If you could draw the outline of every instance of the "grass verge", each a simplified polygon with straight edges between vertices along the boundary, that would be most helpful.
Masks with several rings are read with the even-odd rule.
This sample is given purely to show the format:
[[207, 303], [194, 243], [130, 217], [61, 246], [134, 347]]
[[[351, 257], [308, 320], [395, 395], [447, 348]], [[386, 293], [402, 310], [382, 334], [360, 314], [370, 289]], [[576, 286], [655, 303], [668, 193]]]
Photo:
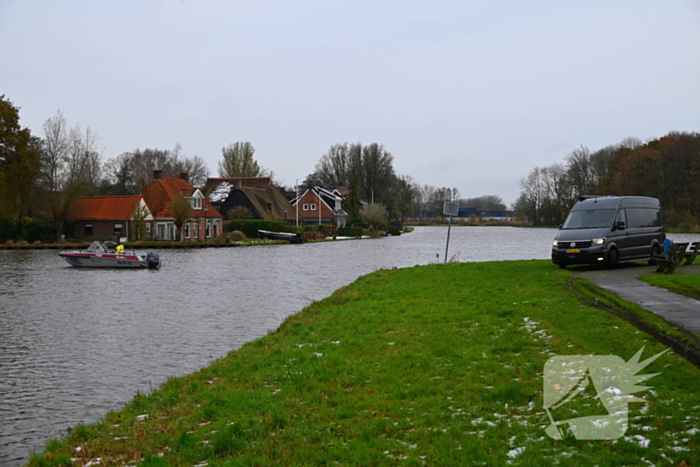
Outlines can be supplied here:
[[277, 331], [250, 343], [192, 375], [171, 379], [150, 395], [138, 395], [121, 411], [110, 413], [98, 424], [76, 427], [65, 439], [55, 440], [29, 461], [31, 466], [84, 465], [99, 458], [99, 466], [122, 465], [142, 466], [345, 465], [455, 466], [474, 465], [674, 465], [697, 462], [700, 409], [697, 382], [700, 371], [675, 353], [667, 353], [651, 364], [642, 373], [663, 373], [649, 382], [653, 389], [640, 394], [647, 402], [630, 404], [630, 425], [624, 437], [607, 441], [553, 440], [544, 433], [548, 422], [543, 407], [543, 367], [553, 355], [617, 355], [627, 361], [644, 346], [644, 359], [666, 348], [626, 321], [588, 304], [573, 290], [569, 272], [554, 268], [548, 260], [480, 263], [451, 263], [372, 273], [288, 318]]
[[643, 280], [652, 285], [662, 287], [676, 293], [684, 295], [697, 300], [700, 300], [700, 275], [680, 274], [674, 274], [672, 275], [653, 275], [641, 276], [640, 279]]

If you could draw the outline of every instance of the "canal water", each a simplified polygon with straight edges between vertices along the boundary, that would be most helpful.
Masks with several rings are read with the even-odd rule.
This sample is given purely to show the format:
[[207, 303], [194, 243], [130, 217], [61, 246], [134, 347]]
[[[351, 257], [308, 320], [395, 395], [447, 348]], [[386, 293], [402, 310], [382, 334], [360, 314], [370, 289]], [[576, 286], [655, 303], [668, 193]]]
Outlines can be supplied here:
[[[313, 301], [321, 299], [360, 276], [382, 268], [407, 267], [444, 261], [447, 229], [442, 227], [417, 227], [414, 232], [397, 237], [307, 244], [214, 249], [160, 250], [161, 270], [85, 270], [70, 267], [52, 250], [0, 251], [0, 466], [21, 466], [32, 451], [40, 451], [49, 439], [61, 435], [70, 426], [98, 421], [107, 411], [118, 409], [138, 392], [149, 392], [171, 376], [189, 374], [275, 328], [285, 319]], [[460, 262], [527, 259], [548, 259], [555, 230], [500, 227], [452, 227], [448, 257]]]

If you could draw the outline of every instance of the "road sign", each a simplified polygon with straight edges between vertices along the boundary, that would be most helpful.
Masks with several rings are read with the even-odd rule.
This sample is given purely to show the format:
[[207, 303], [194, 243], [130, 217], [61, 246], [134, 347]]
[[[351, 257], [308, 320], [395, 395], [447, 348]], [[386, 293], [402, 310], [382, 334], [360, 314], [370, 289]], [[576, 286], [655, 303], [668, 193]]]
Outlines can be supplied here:
[[443, 214], [445, 215], [458, 216], [459, 207], [458, 203], [445, 202], [444, 205], [443, 210]]

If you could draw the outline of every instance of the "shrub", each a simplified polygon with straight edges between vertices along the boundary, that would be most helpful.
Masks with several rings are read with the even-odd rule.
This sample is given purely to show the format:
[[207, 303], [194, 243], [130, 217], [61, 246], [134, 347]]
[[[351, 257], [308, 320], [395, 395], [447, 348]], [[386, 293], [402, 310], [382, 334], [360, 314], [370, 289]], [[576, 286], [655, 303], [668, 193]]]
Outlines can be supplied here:
[[389, 235], [395, 236], [399, 236], [401, 233], [399, 229], [394, 226], [390, 225], [387, 225], [386, 230]]
[[52, 225], [48, 222], [39, 222], [30, 218], [25, 218], [12, 220], [4, 218], [0, 218], [0, 244], [9, 241], [7, 240], [20, 241], [31, 243], [38, 241], [46, 243], [53, 241], [55, 238], [55, 232]]
[[304, 239], [306, 240], [304, 241], [325, 239], [326, 238], [324, 234], [320, 232], [308, 231], [307, 230], [304, 234]]
[[343, 227], [339, 229], [338, 230], [338, 236], [349, 237], [358, 237], [362, 236], [363, 229], [360, 225], [359, 227]]
[[247, 238], [245, 234], [239, 230], [235, 230], [235, 231], [229, 233], [228, 236], [229, 241], [233, 242], [238, 241], [243, 241], [247, 240]]

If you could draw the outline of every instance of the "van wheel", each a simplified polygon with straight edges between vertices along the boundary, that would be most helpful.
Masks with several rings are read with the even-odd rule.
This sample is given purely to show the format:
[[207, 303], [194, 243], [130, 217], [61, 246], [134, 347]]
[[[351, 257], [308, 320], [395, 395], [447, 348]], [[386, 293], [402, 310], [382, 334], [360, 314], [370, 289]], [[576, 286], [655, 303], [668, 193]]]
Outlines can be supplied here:
[[565, 264], [558, 264], [558, 267], [561, 269], [566, 269], [567, 267], [567, 265]]
[[661, 256], [662, 254], [661, 247], [658, 245], [654, 245], [652, 249], [652, 253], [651, 257], [648, 261], [649, 266], [650, 265], [657, 265], [657, 262], [653, 258], [657, 256]]
[[607, 267], [612, 269], [613, 268], [617, 265], [619, 259], [619, 255], [617, 249], [613, 248], [609, 251], [607, 261]]

